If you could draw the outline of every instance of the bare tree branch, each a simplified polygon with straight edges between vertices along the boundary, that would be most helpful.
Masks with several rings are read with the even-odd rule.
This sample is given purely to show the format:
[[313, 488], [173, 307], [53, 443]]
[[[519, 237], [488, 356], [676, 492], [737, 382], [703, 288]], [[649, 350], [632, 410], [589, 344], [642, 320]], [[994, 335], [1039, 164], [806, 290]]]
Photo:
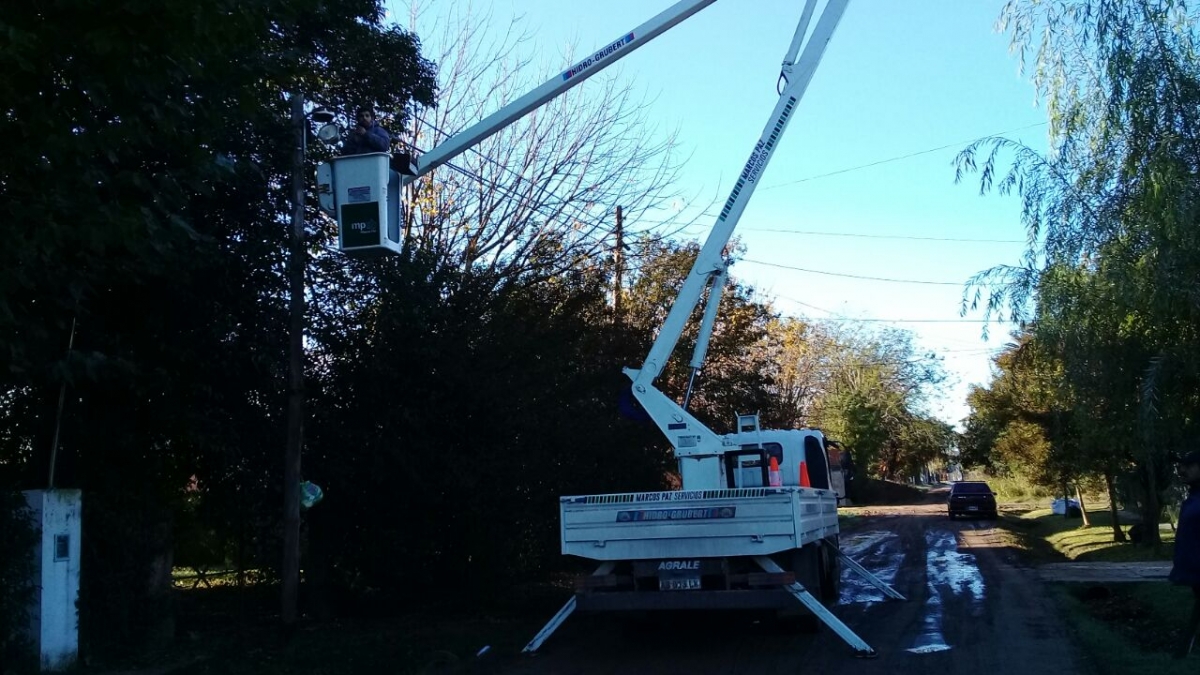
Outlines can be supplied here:
[[[638, 224], [645, 214], [666, 210], [680, 197], [675, 187], [681, 164], [675, 157], [676, 134], [655, 129], [648, 121], [649, 102], [637, 96], [633, 82], [614, 74], [603, 72], [500, 131], [416, 184], [407, 224], [415, 246], [441, 253], [447, 265], [486, 270], [504, 283], [512, 280], [546, 278], [597, 259], [611, 250], [615, 208], [621, 205], [626, 215], [626, 237], [647, 231]], [[440, 67], [439, 89], [443, 97], [436, 108], [414, 111], [415, 132], [409, 143], [417, 150], [427, 150], [512, 101], [557, 72], [558, 67], [535, 67], [520, 19], [514, 17], [503, 30], [484, 30], [495, 23], [490, 15], [476, 13], [470, 5], [453, 4], [437, 16], [414, 0], [410, 5], [410, 30], [422, 35]]]

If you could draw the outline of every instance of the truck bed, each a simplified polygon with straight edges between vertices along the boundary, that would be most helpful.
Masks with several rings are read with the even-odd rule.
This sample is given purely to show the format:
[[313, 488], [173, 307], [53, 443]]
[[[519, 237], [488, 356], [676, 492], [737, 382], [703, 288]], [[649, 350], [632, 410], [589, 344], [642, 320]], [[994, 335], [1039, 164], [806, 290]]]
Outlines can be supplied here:
[[560, 498], [562, 553], [600, 561], [614, 561], [767, 555], [796, 548], [838, 532], [836, 493], [829, 490], [795, 487], [633, 493], [564, 497]]

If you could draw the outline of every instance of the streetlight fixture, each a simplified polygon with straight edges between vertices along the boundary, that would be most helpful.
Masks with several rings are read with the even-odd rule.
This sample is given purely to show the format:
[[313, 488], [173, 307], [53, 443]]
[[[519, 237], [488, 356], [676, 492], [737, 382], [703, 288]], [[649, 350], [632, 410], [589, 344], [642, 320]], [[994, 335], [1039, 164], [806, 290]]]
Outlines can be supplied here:
[[313, 112], [310, 116], [313, 121], [321, 124], [316, 134], [318, 139], [323, 143], [327, 145], [334, 145], [340, 140], [343, 129], [336, 121], [336, 115], [333, 111], [326, 107], [322, 106]]

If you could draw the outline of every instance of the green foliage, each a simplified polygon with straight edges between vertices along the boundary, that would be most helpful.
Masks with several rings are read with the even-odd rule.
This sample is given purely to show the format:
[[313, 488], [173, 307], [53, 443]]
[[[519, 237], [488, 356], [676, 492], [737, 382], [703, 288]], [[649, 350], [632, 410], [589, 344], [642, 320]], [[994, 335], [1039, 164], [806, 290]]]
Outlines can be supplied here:
[[[0, 60], [7, 74], [0, 87], [10, 137], [0, 164], [0, 212], [12, 226], [0, 257], [0, 394], [3, 398], [0, 467], [4, 480], [44, 486], [60, 388], [66, 386], [55, 483], [84, 489], [86, 495], [81, 618], [83, 648], [97, 654], [171, 632], [170, 574], [176, 513], [182, 507], [184, 487], [193, 482], [211, 498], [201, 517], [228, 527], [249, 561], [273, 568], [279, 556], [271, 547], [280, 489], [272, 447], [281, 448], [285, 309], [280, 264], [288, 203], [278, 185], [286, 184], [292, 143], [286, 122], [287, 97], [297, 91], [314, 101], [347, 108], [364, 99], [400, 113], [412, 99], [433, 103], [432, 65], [421, 59], [415, 37], [380, 24], [380, 6], [372, 1], [128, 2], [110, 6], [70, 1], [4, 5], [0, 18], [6, 37]], [[73, 351], [64, 357], [74, 327]]]
[[[1006, 5], [1000, 26], [1010, 32], [1014, 48], [1034, 64], [1034, 83], [1049, 105], [1051, 151], [1046, 157], [1004, 139], [991, 139], [969, 146], [959, 157], [959, 172], [980, 171], [982, 188], [1019, 193], [1030, 243], [1020, 267], [999, 267], [980, 274], [967, 304], [1032, 319], [1033, 335], [1061, 361], [1060, 390], [1069, 392], [1075, 413], [1073, 438], [1060, 439], [1058, 457], [1076, 456], [1087, 469], [1112, 475], [1131, 470], [1135, 477], [1144, 518], [1155, 523], [1171, 481], [1171, 455], [1191, 446], [1197, 434], [1193, 422], [1200, 411], [1199, 305], [1195, 301], [1195, 280], [1200, 272], [1200, 182], [1200, 133], [1195, 114], [1200, 98], [1200, 59], [1197, 52], [1197, 8], [1178, 0], [1060, 0], [1053, 2], [1014, 0]], [[1007, 173], [998, 168], [1006, 152], [1014, 158]]]
[[1096, 468], [1079, 451], [1079, 432], [1075, 406], [1063, 380], [1061, 362], [1029, 333], [1015, 334], [1016, 341], [994, 359], [993, 381], [986, 387], [973, 387], [969, 395], [971, 410], [964, 439], [963, 459], [967, 467], [986, 468], [992, 475], [1015, 477], [1041, 488], [1057, 488], [1060, 493], [1064, 481], [1072, 481], [1088, 475]]
[[[434, 105], [434, 73], [414, 35], [381, 23], [382, 5], [372, 0], [327, 3], [308, 0], [195, 3], [138, 0], [108, 6], [67, 0], [3, 6], [0, 99], [10, 132], [0, 164], [0, 212], [11, 228], [0, 262], [0, 482], [44, 486], [53, 439], [58, 438], [56, 485], [85, 491], [81, 634], [84, 656], [104, 657], [173, 638], [176, 599], [171, 592], [172, 565], [229, 564], [273, 579], [279, 563], [287, 340], [286, 227], [293, 141], [286, 119], [292, 95], [342, 110], [373, 103], [399, 133], [413, 104]], [[305, 478], [323, 486], [327, 498], [305, 515], [305, 607], [319, 614], [337, 607], [336, 591], [382, 591], [389, 599], [441, 598], [543, 574], [561, 566], [556, 517], [559, 495], [666, 488], [677, 466], [655, 427], [621, 418], [617, 400], [629, 385], [620, 367], [638, 365], [696, 254], [696, 245], [646, 240], [636, 244], [623, 318], [616, 320], [607, 299], [613, 284], [610, 262], [592, 254], [599, 238], [559, 211], [529, 213], [520, 200], [497, 204], [494, 193], [473, 198], [490, 215], [483, 240], [470, 214], [441, 201], [422, 214], [405, 254], [384, 260], [351, 260], [327, 253], [334, 233], [308, 193]], [[940, 377], [935, 361], [915, 352], [907, 335], [849, 336], [781, 321], [753, 288], [731, 284], [691, 409], [721, 431], [737, 412], [761, 410], [770, 421], [818, 420], [839, 429], [885, 475], [911, 473], [950, 443], [949, 431], [924, 413], [923, 401]], [[634, 117], [607, 103], [593, 107], [598, 124], [619, 122], [580, 146], [572, 124], [541, 149], [536, 164], [576, 187], [575, 201], [649, 208], [670, 194], [669, 148], [632, 133]], [[699, 319], [698, 310], [662, 380], [666, 392], [682, 395]], [[423, 210], [443, 193], [431, 175], [415, 198]], [[601, 199], [580, 176], [600, 177], [614, 191]], [[303, 175], [329, 150], [310, 144]], [[784, 387], [793, 391], [790, 408], [772, 400]], [[574, 149], [573, 174], [555, 153]], [[632, 160], [620, 152], [624, 138], [639, 152]], [[810, 365], [832, 359], [832, 375]], [[543, 206], [566, 198], [546, 192]]]
[[[811, 369], [807, 396], [811, 397], [811, 422], [851, 449], [859, 466], [876, 476], [892, 479], [916, 477], [928, 466], [944, 467], [946, 454], [957, 441], [957, 435], [950, 426], [932, 417], [925, 408], [935, 388], [945, 376], [935, 355], [918, 353], [910, 333], [894, 330], [871, 333], [863, 329], [846, 330], [828, 326], [815, 326], [806, 329], [809, 334], [820, 337], [810, 340], [803, 353], [785, 360], [793, 373]], [[785, 394], [779, 400], [789, 401]], [[805, 364], [821, 364], [815, 368]]]
[[[414, 595], [459, 593], [535, 574], [558, 562], [558, 495], [662, 488], [670, 464], [655, 429], [620, 419], [615, 407], [624, 384], [619, 368], [621, 351], [629, 351], [624, 332], [609, 321], [600, 277], [588, 275], [496, 290], [492, 277], [436, 267], [436, 257], [416, 254], [378, 269], [379, 299], [355, 313], [324, 314], [316, 323], [318, 382], [305, 474], [324, 487], [328, 498], [311, 514], [312, 544], [336, 582], [352, 588], [371, 588]], [[352, 302], [352, 286], [332, 288], [328, 308], [343, 308]]]
[[28, 628], [28, 611], [34, 598], [35, 582], [35, 554], [38, 536], [22, 493], [0, 489], [0, 540], [5, 543], [0, 549], [0, 662], [14, 664], [26, 661], [30, 658], [29, 647], [25, 632]]
[[1112, 594], [1102, 598], [1096, 598], [1095, 584], [1088, 583], [1056, 585], [1052, 592], [1067, 613], [1065, 617], [1084, 652], [1089, 655], [1089, 671], [1102, 675], [1189, 675], [1195, 671], [1194, 657], [1178, 660], [1170, 654], [1182, 628], [1187, 625], [1194, 601], [1187, 588], [1159, 582], [1116, 583], [1107, 587]]
[[1041, 502], [1054, 496], [1055, 492], [1051, 489], [1034, 484], [1024, 479], [1010, 476], [998, 476], [989, 475], [983, 477], [997, 494], [999, 499], [1004, 502], [1023, 503]]
[[[731, 432], [737, 413], [766, 412], [772, 409], [771, 384], [771, 355], [767, 350], [773, 318], [770, 307], [757, 297], [753, 288], [731, 277], [722, 296], [719, 319], [714, 327], [705, 361], [688, 409], [717, 433]], [[642, 261], [628, 289], [626, 329], [635, 332], [631, 335], [642, 342], [630, 354], [630, 362], [621, 365], [640, 366], [658, 328], [663, 324], [700, 249], [698, 242], [683, 243], [649, 239], [640, 243], [632, 256]], [[702, 301], [694, 310], [676, 348], [674, 355], [659, 377], [658, 387], [669, 396], [682, 401], [690, 374], [690, 364], [705, 306]], [[775, 421], [764, 415], [763, 424]]]

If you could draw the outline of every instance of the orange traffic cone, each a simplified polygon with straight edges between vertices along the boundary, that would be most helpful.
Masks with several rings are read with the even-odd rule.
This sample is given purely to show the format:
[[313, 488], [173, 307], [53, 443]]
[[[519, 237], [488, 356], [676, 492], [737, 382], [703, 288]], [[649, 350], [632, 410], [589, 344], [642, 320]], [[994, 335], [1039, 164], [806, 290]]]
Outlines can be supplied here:
[[811, 483], [807, 469], [806, 462], [802, 461], [799, 464], [799, 483], [801, 487], [811, 487]]
[[777, 459], [771, 456], [769, 464], [769, 485], [772, 487], [782, 487], [782, 482], [780, 468]]

